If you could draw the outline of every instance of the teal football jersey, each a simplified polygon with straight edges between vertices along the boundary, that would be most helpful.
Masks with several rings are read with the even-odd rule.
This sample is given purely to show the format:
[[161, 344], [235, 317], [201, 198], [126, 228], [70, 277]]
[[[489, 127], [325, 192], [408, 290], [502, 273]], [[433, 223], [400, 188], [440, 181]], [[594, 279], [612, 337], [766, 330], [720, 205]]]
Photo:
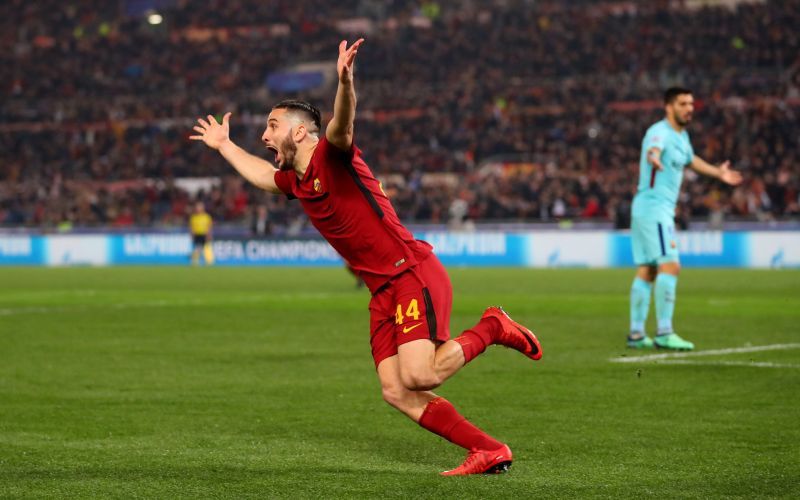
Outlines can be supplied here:
[[[675, 210], [683, 177], [684, 168], [691, 163], [694, 153], [687, 131], [678, 132], [673, 129], [667, 120], [663, 119], [649, 127], [643, 140], [640, 158], [640, 168], [638, 185], [632, 208], [632, 216], [637, 217], [674, 217]], [[647, 152], [654, 147], [659, 148], [661, 152], [660, 159], [663, 167], [662, 171], [655, 169], [647, 159]]]

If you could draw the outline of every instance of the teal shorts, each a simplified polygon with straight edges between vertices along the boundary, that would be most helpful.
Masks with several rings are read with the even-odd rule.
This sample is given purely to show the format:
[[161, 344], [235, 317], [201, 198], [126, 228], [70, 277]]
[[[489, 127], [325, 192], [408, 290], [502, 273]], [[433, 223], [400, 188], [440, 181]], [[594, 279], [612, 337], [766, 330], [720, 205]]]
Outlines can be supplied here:
[[670, 262], [679, 262], [679, 253], [675, 237], [674, 219], [670, 217], [659, 218], [655, 217], [634, 217], [632, 221], [631, 236], [633, 259], [636, 265], [641, 266], [645, 265], [652, 266]]

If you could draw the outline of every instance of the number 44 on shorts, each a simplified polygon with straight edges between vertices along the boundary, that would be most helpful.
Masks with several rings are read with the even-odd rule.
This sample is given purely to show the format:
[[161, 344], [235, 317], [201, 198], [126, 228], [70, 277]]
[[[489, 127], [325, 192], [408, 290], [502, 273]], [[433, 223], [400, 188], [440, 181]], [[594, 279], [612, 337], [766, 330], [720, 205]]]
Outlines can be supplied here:
[[396, 314], [396, 324], [401, 326], [404, 322], [404, 319], [407, 318], [415, 321], [419, 320], [420, 314], [418, 306], [418, 300], [415, 298], [409, 301], [408, 305], [404, 308], [402, 303], [397, 303]]

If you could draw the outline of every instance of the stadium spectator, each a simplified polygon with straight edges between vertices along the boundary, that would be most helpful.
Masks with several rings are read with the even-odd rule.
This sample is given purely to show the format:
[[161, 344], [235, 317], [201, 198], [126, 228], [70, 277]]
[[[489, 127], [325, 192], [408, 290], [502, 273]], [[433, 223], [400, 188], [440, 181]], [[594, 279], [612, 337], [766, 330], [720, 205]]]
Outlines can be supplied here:
[[251, 217], [250, 230], [250, 234], [255, 237], [264, 237], [272, 234], [272, 224], [269, 213], [268, 207], [264, 204], [256, 206]]
[[[233, 132], [256, 141], [265, 109], [281, 91], [265, 86], [266, 77], [297, 62], [319, 61], [328, 40], [338, 37], [343, 21], [357, 13], [363, 26], [372, 27], [371, 52], [360, 62], [361, 102], [360, 138], [374, 146], [370, 160], [378, 176], [426, 177], [422, 190], [412, 181], [396, 185], [399, 212], [408, 220], [445, 223], [455, 194], [467, 189], [476, 193], [469, 207], [469, 219], [544, 221], [560, 218], [613, 219], [612, 203], [631, 201], [640, 130], [659, 113], [650, 97], [674, 81], [693, 87], [698, 99], [698, 128], [693, 135], [698, 152], [709, 158], [735, 157], [747, 180], [737, 191], [715, 188], [702, 179], [681, 201], [691, 218], [717, 216], [762, 220], [796, 217], [800, 159], [798, 110], [800, 95], [800, 0], [788, 0], [695, 9], [671, 3], [465, 1], [442, 2], [433, 11], [408, 0], [368, 8], [356, 0], [321, 6], [306, 0], [271, 3], [237, 0], [212, 10], [198, 0], [177, 2], [162, 11], [167, 22], [155, 27], [108, 4], [75, 0], [65, 9], [62, 2], [9, 0], [0, 4], [0, 75], [5, 83], [0, 89], [0, 224], [52, 227], [69, 213], [76, 226], [110, 226], [130, 206], [119, 222], [145, 226], [175, 226], [186, 213], [186, 192], [163, 184], [143, 188], [143, 181], [226, 175], [223, 163], [206, 152], [188, 149], [182, 130], [202, 109], [235, 107], [241, 125]], [[223, 185], [206, 203], [218, 221], [246, 227], [249, 210], [260, 203], [247, 188]], [[308, 224], [289, 207], [270, 207], [276, 233], [302, 231]], [[521, 158], [540, 167], [518, 175], [496, 170], [478, 179], [480, 167], [506, 159], [515, 163]], [[428, 175], [454, 173], [459, 183], [444, 193]], [[286, 94], [313, 100], [318, 88]], [[710, 212], [706, 195], [712, 191], [718, 208]], [[101, 189], [108, 191], [103, 200], [89, 201]], [[246, 66], [236, 59], [242, 53], [250, 54]], [[405, 85], [395, 85], [396, 74], [404, 74]], [[115, 183], [137, 181], [127, 189]]]

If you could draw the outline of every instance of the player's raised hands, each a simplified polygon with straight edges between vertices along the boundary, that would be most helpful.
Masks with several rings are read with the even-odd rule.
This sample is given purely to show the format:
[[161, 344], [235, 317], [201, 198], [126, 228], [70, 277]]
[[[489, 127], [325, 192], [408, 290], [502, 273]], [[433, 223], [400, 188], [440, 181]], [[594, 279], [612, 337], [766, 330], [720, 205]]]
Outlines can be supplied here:
[[340, 82], [343, 83], [348, 83], [352, 82], [353, 65], [359, 46], [364, 42], [363, 38], [356, 40], [348, 49], [346, 40], [341, 41], [339, 45], [339, 56], [337, 62], [337, 70]]
[[206, 119], [198, 118], [198, 124], [192, 128], [199, 134], [188, 137], [192, 140], [197, 140], [202, 141], [208, 146], [214, 149], [218, 150], [225, 142], [229, 140], [229, 119], [232, 113], [228, 112], [223, 116], [221, 124], [211, 115], [207, 115]]
[[719, 167], [719, 179], [727, 184], [732, 185], [737, 185], [741, 183], [743, 178], [740, 172], [736, 171], [730, 169], [730, 161], [724, 161]]

